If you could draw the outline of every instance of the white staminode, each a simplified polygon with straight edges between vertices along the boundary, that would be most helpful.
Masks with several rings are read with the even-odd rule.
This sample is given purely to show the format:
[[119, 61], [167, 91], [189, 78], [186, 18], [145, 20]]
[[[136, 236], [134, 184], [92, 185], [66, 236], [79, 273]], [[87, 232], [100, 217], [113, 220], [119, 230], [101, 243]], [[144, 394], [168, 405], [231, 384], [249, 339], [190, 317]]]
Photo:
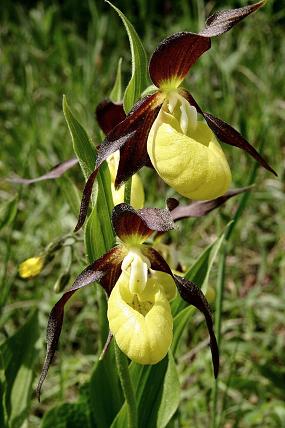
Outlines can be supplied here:
[[145, 289], [148, 277], [148, 269], [150, 266], [150, 262], [139, 250], [135, 249], [131, 249], [126, 256], [123, 261], [122, 266], [122, 271], [128, 272], [130, 276], [129, 283], [129, 289], [132, 294], [139, 294]]
[[171, 114], [173, 113], [175, 108], [178, 102], [180, 105], [180, 110], [181, 114], [180, 119], [180, 126], [183, 133], [186, 134], [191, 129], [195, 130], [197, 123], [197, 111], [195, 107], [190, 105], [188, 101], [182, 96], [178, 92], [173, 92], [168, 95], [168, 109]]

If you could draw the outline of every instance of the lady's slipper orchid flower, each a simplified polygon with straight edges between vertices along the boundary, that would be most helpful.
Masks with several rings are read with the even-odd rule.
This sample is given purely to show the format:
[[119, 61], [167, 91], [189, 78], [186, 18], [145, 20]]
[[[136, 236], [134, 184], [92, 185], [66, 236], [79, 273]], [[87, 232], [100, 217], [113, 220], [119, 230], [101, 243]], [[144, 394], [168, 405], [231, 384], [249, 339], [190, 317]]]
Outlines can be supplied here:
[[113, 227], [120, 243], [90, 265], [79, 275], [70, 289], [66, 291], [51, 311], [47, 328], [47, 352], [37, 390], [38, 397], [58, 342], [62, 326], [64, 314], [64, 306], [73, 294], [79, 289], [96, 282], [100, 283], [108, 295], [108, 317], [110, 329], [120, 349], [131, 359], [142, 364], [154, 364], [164, 358], [168, 351], [172, 340], [173, 321], [169, 301], [175, 297], [176, 288], [183, 299], [200, 310], [204, 314], [210, 337], [210, 345], [215, 377], [218, 373], [219, 363], [219, 352], [213, 329], [213, 324], [209, 306], [201, 290], [192, 282], [173, 274], [168, 265], [161, 255], [145, 242], [153, 232], [165, 232], [174, 228], [174, 224], [169, 210], [147, 208], [136, 211], [129, 205], [122, 203], [114, 208], [112, 216]]
[[[228, 31], [237, 23], [261, 7], [265, 2], [261, 1], [252, 5], [230, 10], [218, 12], [208, 18], [204, 29], [199, 33], [179, 32], [163, 40], [154, 52], [150, 60], [149, 67], [150, 77], [156, 88], [154, 93], [139, 100], [125, 118], [108, 132], [107, 136], [99, 148], [95, 169], [86, 183], [83, 194], [79, 218], [75, 230], [79, 230], [85, 220], [94, 181], [101, 165], [115, 151], [120, 150], [120, 159], [115, 184], [117, 188], [144, 165], [152, 165], [163, 179], [180, 193], [193, 199], [213, 199], [225, 193], [231, 181], [231, 175], [227, 161], [216, 137], [224, 143], [240, 148], [246, 151], [265, 168], [275, 174], [272, 168], [259, 154], [234, 128], [209, 113], [203, 112], [190, 93], [180, 87], [189, 70], [203, 53], [210, 49], [212, 37], [220, 35]], [[198, 113], [205, 122], [198, 120]]]

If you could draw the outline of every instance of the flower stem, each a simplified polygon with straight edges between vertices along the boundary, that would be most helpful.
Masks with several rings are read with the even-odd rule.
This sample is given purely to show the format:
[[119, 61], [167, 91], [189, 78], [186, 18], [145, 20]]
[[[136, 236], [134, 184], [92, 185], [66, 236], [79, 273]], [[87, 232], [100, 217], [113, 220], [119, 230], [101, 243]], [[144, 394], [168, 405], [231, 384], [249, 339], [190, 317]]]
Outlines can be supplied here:
[[127, 404], [128, 414], [128, 428], [137, 428], [137, 408], [135, 396], [134, 391], [129, 372], [128, 365], [128, 361], [127, 357], [123, 354], [115, 342], [115, 353], [118, 372], [125, 399]]
[[124, 201], [125, 203], [130, 204], [131, 200], [131, 192], [132, 182], [132, 178], [131, 176], [125, 184], [124, 197]]

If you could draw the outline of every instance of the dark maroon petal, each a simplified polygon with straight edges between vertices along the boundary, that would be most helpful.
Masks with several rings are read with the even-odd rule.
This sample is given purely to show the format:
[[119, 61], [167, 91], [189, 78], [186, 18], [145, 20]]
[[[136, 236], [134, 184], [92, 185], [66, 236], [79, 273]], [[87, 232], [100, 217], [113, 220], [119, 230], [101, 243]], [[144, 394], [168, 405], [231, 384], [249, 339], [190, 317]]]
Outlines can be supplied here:
[[126, 181], [142, 167], [148, 163], [149, 157], [147, 151], [147, 139], [151, 128], [159, 112], [160, 108], [161, 107], [157, 107], [156, 109], [148, 111], [142, 116], [140, 125], [138, 124], [137, 132], [132, 136], [120, 150], [120, 159], [117, 173], [115, 183], [116, 188]]
[[[64, 312], [64, 306], [71, 297], [77, 290], [93, 283], [94, 282], [101, 282], [106, 272], [122, 262], [123, 257], [125, 256], [125, 250], [121, 247], [115, 247], [89, 266], [79, 275], [70, 289], [64, 293], [60, 300], [56, 303], [51, 312], [49, 317], [47, 329], [47, 349], [44, 363], [36, 391], [38, 399], [40, 400], [41, 387], [47, 375], [49, 367], [52, 361], [58, 342], [62, 327]], [[112, 285], [109, 285], [106, 291], [109, 293]]]
[[130, 140], [133, 142], [135, 141], [134, 137], [136, 133], [140, 134], [139, 126], [143, 124], [143, 119], [147, 112], [157, 108], [162, 103], [161, 94], [155, 93], [144, 98], [136, 103], [134, 107], [122, 122], [119, 123], [107, 136], [103, 143], [99, 146], [95, 168], [95, 169], [89, 177], [85, 185], [83, 192], [79, 216], [75, 231], [78, 231], [82, 226], [86, 218], [89, 204], [92, 192], [93, 185], [101, 165], [111, 154], [120, 149]]
[[113, 208], [112, 219], [113, 226], [117, 236], [124, 242], [128, 241], [134, 237], [141, 243], [145, 241], [154, 231], [167, 231], [173, 229], [174, 225], [170, 212], [166, 209], [150, 208], [145, 208], [138, 210], [133, 209], [129, 204], [121, 203]]
[[172, 276], [173, 276], [172, 272], [168, 264], [160, 254], [154, 248], [145, 246], [142, 250], [144, 254], [149, 260], [151, 264], [151, 269], [158, 271], [164, 272]]
[[178, 289], [179, 293], [184, 300], [191, 305], [195, 306], [198, 310], [202, 312], [205, 318], [210, 338], [210, 346], [212, 355], [212, 359], [215, 377], [218, 377], [219, 365], [219, 351], [215, 335], [213, 329], [213, 324], [211, 310], [205, 297], [201, 290], [194, 283], [179, 276], [173, 274], [167, 263], [157, 251], [149, 247], [145, 247], [143, 250], [144, 254], [150, 261], [152, 269], [170, 274], [173, 278]]
[[210, 338], [210, 347], [212, 355], [212, 359], [215, 377], [219, 376], [218, 375], [219, 369], [219, 351], [218, 346], [214, 332], [213, 327], [213, 322], [210, 308], [208, 303], [200, 288], [193, 283], [177, 275], [173, 275], [174, 280], [177, 286], [179, 293], [184, 300], [191, 305], [195, 306], [198, 310], [202, 312], [205, 318]]
[[215, 199], [207, 201], [199, 201], [183, 206], [178, 206], [171, 210], [171, 215], [174, 221], [177, 221], [185, 218], [194, 217], [201, 217], [206, 215], [213, 210], [224, 204], [226, 201], [235, 196], [252, 189], [252, 186], [250, 186], [241, 188], [231, 189], [223, 195]]
[[73, 158], [58, 164], [55, 166], [48, 172], [41, 176], [32, 179], [28, 179], [19, 177], [16, 177], [8, 178], [7, 181], [18, 184], [23, 184], [27, 185], [41, 181], [52, 179], [55, 179], [59, 177], [78, 163], [78, 160], [75, 158]]
[[115, 103], [109, 100], [104, 100], [100, 103], [99, 103], [96, 109], [96, 115], [97, 121], [99, 125], [102, 130], [106, 135], [118, 124], [123, 121], [126, 117], [122, 103]]
[[242, 149], [249, 153], [256, 161], [266, 169], [272, 173], [277, 176], [277, 174], [255, 149], [254, 147], [249, 144], [241, 134], [228, 124], [220, 119], [215, 117], [209, 113], [204, 112], [203, 114], [206, 121], [208, 125], [220, 140], [225, 143]]
[[242, 20], [265, 4], [265, 1], [260, 1], [260, 2], [240, 8], [221, 11], [217, 12], [212, 15], [207, 19], [205, 29], [200, 32], [199, 34], [204, 36], [211, 37], [220, 35], [230, 30], [234, 26]]
[[162, 41], [152, 55], [149, 66], [149, 70], [150, 76], [154, 84], [159, 87], [164, 83], [173, 79], [178, 81], [178, 85], [184, 78], [192, 66], [202, 54], [210, 48], [211, 42], [209, 38], [198, 34], [187, 32], [180, 32], [172, 35]]

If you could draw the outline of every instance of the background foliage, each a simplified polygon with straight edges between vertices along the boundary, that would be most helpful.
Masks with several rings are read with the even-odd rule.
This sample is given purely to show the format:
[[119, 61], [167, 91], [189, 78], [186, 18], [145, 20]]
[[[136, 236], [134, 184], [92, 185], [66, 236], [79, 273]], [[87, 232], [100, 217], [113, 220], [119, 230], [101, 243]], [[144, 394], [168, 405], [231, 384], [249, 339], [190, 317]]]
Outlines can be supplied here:
[[[222, 332], [220, 391], [218, 405], [221, 427], [285, 427], [284, 312], [284, 280], [285, 276], [284, 241], [284, 147], [285, 91], [283, 59], [285, 55], [284, 34], [285, 10], [280, 1], [270, 1], [264, 8], [222, 38], [213, 40], [212, 49], [196, 64], [187, 79], [187, 84], [200, 105], [238, 128], [256, 147], [263, 146], [264, 153], [278, 173], [278, 180], [260, 168], [246, 210], [234, 231], [229, 244]], [[2, 5], [0, 39], [1, 57], [0, 106], [1, 178], [16, 174], [28, 177], [41, 175], [57, 163], [73, 156], [72, 144], [62, 111], [62, 93], [66, 95], [76, 115], [95, 141], [101, 142], [94, 114], [96, 104], [109, 94], [115, 79], [118, 61], [121, 56], [124, 84], [130, 79], [130, 53], [126, 32], [118, 16], [107, 3], [65, 1], [63, 6], [56, 2], [12, 2], [4, 0]], [[2, 403], [10, 395], [13, 400], [0, 409], [0, 415], [9, 412], [12, 427], [19, 427], [27, 417], [29, 427], [38, 426], [42, 416], [56, 404], [76, 401], [73, 407], [75, 426], [84, 423], [84, 389], [97, 359], [99, 343], [99, 297], [95, 288], [76, 294], [68, 308], [58, 355], [48, 377], [41, 404], [37, 403], [29, 385], [38, 375], [43, 358], [45, 329], [48, 313], [58, 297], [52, 288], [68, 264], [68, 249], [58, 252], [39, 277], [29, 280], [20, 279], [16, 271], [21, 260], [39, 253], [51, 242], [70, 232], [75, 226], [78, 197], [73, 183], [82, 190], [83, 179], [77, 166], [62, 178], [25, 187], [8, 183], [3, 179], [0, 183], [1, 209], [0, 217], [1, 235], [1, 305], [0, 332], [2, 367], [0, 375]], [[183, 396], [173, 426], [209, 426], [211, 390], [213, 383], [205, 330], [200, 315], [194, 311], [176, 359]], [[243, 1], [176, 1], [154, 2], [121, 0], [116, 3], [133, 24], [142, 39], [148, 55], [162, 38], [175, 31], [185, 30], [196, 31], [201, 27], [205, 17], [214, 9], [241, 6]], [[174, 260], [181, 260], [186, 271], [206, 247], [214, 241], [232, 217], [237, 205], [235, 200], [203, 219], [187, 220], [166, 238], [172, 249]], [[240, 151], [226, 147], [226, 152], [232, 166], [235, 187], [246, 185], [254, 161]], [[164, 199], [156, 199], [158, 194], [169, 196], [175, 195], [151, 171], [143, 170], [147, 205], [164, 206]], [[71, 280], [87, 263], [80, 237], [73, 247], [73, 261], [71, 267]], [[5, 384], [3, 372], [8, 373], [11, 385], [17, 381], [11, 396]], [[218, 270], [215, 264], [210, 276], [210, 283], [214, 288]], [[66, 403], [57, 412], [66, 412]], [[50, 426], [46, 416], [44, 427]], [[78, 403], [79, 389], [83, 391]]]

